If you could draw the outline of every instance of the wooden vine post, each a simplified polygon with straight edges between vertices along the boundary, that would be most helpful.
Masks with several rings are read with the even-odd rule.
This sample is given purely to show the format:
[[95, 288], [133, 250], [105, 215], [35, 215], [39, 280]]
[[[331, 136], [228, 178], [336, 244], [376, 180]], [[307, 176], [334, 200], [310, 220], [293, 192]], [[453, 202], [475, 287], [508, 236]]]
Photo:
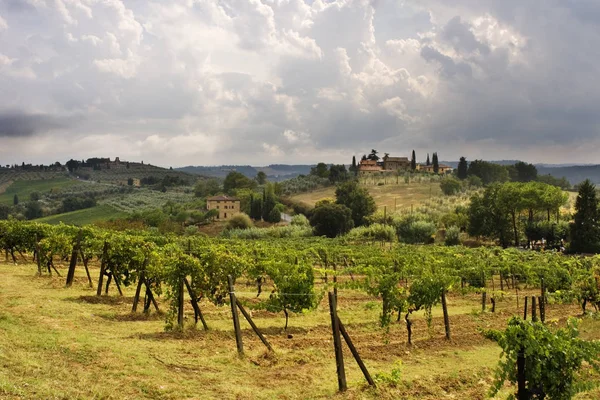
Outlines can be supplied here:
[[342, 322], [337, 314], [337, 300], [335, 294], [329, 291], [328, 293], [331, 319], [332, 323], [332, 330], [334, 342], [334, 347], [336, 359], [336, 369], [338, 380], [338, 387], [340, 392], [347, 390], [347, 384], [343, 356], [341, 336], [343, 337], [351, 352], [357, 364], [358, 365], [370, 386], [376, 387], [376, 385], [352, 341]]
[[441, 298], [443, 313], [445, 329], [445, 333], [446, 337], [447, 340], [451, 340], [451, 333], [447, 306], [446, 295], [446, 290], [445, 287], [442, 291]]
[[527, 318], [528, 302], [528, 298], [526, 295], [524, 299], [524, 304], [523, 319], [526, 320]]
[[36, 259], [38, 271], [38, 276], [41, 276], [42, 274], [42, 270], [40, 256], [40, 248], [38, 235], [36, 233], [35, 237], [35, 241], [36, 245], [35, 244], [36, 250], [35, 248], [36, 255]]
[[236, 298], [236, 305], [242, 313], [254, 331], [269, 351], [274, 352], [273, 348], [264, 336], [260, 331], [252, 319], [250, 315], [245, 309], [239, 300], [239, 299]]
[[483, 290], [482, 293], [481, 305], [482, 307], [482, 312], [485, 312], [486, 308], [486, 300], [487, 294], [485, 290]]
[[103, 280], [106, 273], [106, 269], [108, 260], [108, 244], [105, 240], [103, 247], [102, 257], [101, 262], [100, 271], [97, 289], [97, 296], [101, 296], [102, 292]]
[[340, 333], [339, 322], [337, 314], [336, 300], [334, 295], [332, 292], [328, 292], [333, 338], [336, 363], [336, 367], [339, 391], [342, 392], [347, 390], [347, 385], [344, 364], [341, 340]]
[[186, 277], [185, 279], [184, 277], [184, 283], [188, 291], [189, 297], [190, 295], [191, 301], [190, 299], [193, 309], [194, 307], [195, 319], [195, 323], [197, 323], [198, 319], [200, 319], [203, 325], [204, 330], [208, 330], [208, 326], [205, 320], [198, 303], [198, 298], [192, 289], [190, 284]]
[[530, 398], [528, 392], [526, 388], [525, 362], [524, 348], [521, 348], [517, 356], [517, 385], [518, 389], [517, 396], [518, 400], [529, 400]]
[[531, 310], [532, 320], [533, 322], [537, 322], [538, 320], [537, 315], [537, 311], [536, 298], [537, 297], [533, 296], [531, 298], [531, 305], [532, 309]]
[[72, 286], [73, 281], [76, 267], [77, 263], [77, 258], [79, 254], [80, 250], [81, 242], [83, 231], [79, 230], [77, 237], [72, 250], [69, 268], [67, 275], [66, 283], [66, 287]]
[[180, 278], [179, 280], [178, 287], [178, 325], [181, 330], [183, 330], [184, 326], [184, 278]]
[[238, 353], [241, 357], [243, 354], [243, 345], [239, 320], [239, 316], [237, 312], [236, 296], [234, 291], [233, 280], [232, 276], [228, 274], [228, 284], [229, 288], [230, 302], [232, 313], [234, 328], [235, 332], [236, 342]]

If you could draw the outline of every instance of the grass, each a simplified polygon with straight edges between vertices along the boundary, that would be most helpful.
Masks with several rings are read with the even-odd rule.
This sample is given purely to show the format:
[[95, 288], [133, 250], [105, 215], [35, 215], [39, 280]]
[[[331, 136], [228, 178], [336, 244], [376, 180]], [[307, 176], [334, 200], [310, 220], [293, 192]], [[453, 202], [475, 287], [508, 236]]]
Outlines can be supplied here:
[[[0, 350], [0, 399], [88, 398], [105, 399], [273, 399], [318, 399], [335, 397], [341, 399], [427, 399], [454, 398], [483, 399], [489, 389], [500, 348], [477, 333], [477, 328], [502, 327], [512, 313], [520, 312], [510, 299], [498, 302], [498, 313], [474, 313], [480, 300], [477, 295], [453, 295], [448, 298], [454, 339], [450, 342], [444, 340], [440, 312], [435, 308], [432, 330], [428, 330], [421, 314], [414, 317], [414, 346], [407, 346], [404, 325], [394, 323], [388, 331], [378, 328], [379, 301], [352, 290], [339, 290], [339, 315], [372, 375], [387, 374], [399, 366], [401, 373], [398, 382], [379, 383], [378, 389], [368, 389], [349, 351], [344, 350], [349, 389], [345, 394], [336, 394], [335, 361], [332, 347], [328, 306], [323, 300], [316, 311], [292, 316], [288, 332], [283, 332], [284, 315], [253, 310], [253, 319], [277, 351], [269, 355], [243, 319], [242, 323], [245, 357], [237, 356], [229, 308], [212, 306], [204, 301], [200, 303], [211, 330], [206, 332], [194, 329], [191, 306], [186, 307], [186, 331], [164, 333], [164, 316], [153, 313], [146, 317], [130, 312], [134, 287], [125, 288], [123, 297], [116, 296], [114, 287], [108, 296], [96, 297], [95, 290], [89, 287], [82, 268], [78, 267], [74, 287], [64, 289], [64, 278], [35, 276], [36, 267], [32, 264], [15, 265], [0, 262]], [[255, 292], [252, 284], [239, 280], [236, 287], [237, 294], [246, 304], [254, 301]], [[600, 321], [592, 318], [583, 320], [582, 335], [587, 338], [599, 338]], [[577, 306], [551, 306], [548, 310], [549, 319], [563, 318], [565, 314], [577, 312]], [[600, 391], [587, 393], [579, 399], [599, 398]], [[91, 267], [92, 277], [97, 280], [98, 266]], [[66, 276], [66, 264], [57, 268]], [[161, 309], [166, 310], [168, 306], [162, 298]]]
[[81, 184], [78, 181], [67, 178], [53, 178], [55, 179], [39, 180], [22, 180], [16, 181], [9, 185], [0, 196], [0, 204], [12, 205], [14, 196], [16, 194], [21, 202], [29, 201], [30, 195], [33, 192], [37, 192], [41, 193], [57, 191], [76, 185]]
[[[417, 206], [432, 198], [441, 197], [442, 193], [438, 182], [414, 182], [409, 184], [401, 182], [397, 184], [377, 185], [365, 185], [376, 202], [378, 209], [382, 210], [385, 206], [388, 212], [391, 212], [409, 209]], [[317, 201], [328, 198], [335, 199], [335, 187], [328, 187], [313, 191], [292, 196], [293, 199], [313, 206]]]
[[118, 210], [109, 205], [99, 205], [94, 207], [50, 216], [38, 219], [35, 221], [51, 224], [57, 224], [61, 223], [79, 226], [94, 223], [94, 222], [127, 217], [129, 214]]

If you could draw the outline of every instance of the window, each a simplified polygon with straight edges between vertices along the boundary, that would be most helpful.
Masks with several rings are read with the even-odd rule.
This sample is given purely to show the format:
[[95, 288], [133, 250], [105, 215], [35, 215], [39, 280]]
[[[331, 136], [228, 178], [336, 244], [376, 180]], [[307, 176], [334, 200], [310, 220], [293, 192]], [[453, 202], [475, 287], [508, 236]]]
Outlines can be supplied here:
[[224, 218], [227, 218], [227, 213], [224, 213]]

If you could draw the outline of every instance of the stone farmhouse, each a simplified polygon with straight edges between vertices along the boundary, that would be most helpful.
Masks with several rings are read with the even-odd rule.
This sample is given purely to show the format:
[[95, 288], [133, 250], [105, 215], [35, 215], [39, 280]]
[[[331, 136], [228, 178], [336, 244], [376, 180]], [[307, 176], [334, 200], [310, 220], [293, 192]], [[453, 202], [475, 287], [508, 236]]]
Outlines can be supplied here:
[[[447, 165], [443, 164], [439, 164], [438, 167], [438, 173], [440, 174], [444, 174], [452, 172], [453, 168]], [[419, 170], [422, 171], [430, 173], [434, 173], [433, 165], [420, 165], [420, 166]]]
[[240, 202], [239, 198], [222, 195], [207, 198], [207, 210], [217, 209], [218, 214], [216, 217], [217, 220], [226, 220], [230, 219], [234, 215], [240, 213]]
[[[391, 157], [386, 154], [381, 161], [377, 161], [363, 158], [358, 166], [359, 173], [362, 175], [389, 172], [401, 170], [411, 170], [411, 162], [408, 157]], [[433, 165], [417, 164], [415, 170], [429, 173], [433, 173]], [[449, 166], [444, 164], [439, 164], [439, 174], [444, 174], [452, 172], [453, 169]]]

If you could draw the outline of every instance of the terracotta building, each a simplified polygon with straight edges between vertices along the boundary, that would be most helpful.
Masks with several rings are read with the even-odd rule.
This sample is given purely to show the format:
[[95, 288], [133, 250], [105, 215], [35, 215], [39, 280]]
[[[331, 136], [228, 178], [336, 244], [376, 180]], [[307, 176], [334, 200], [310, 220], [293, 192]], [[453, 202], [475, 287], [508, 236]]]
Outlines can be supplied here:
[[[439, 164], [438, 173], [440, 174], [444, 174], [452, 172], [453, 168], [447, 165], [443, 164]], [[419, 169], [422, 171], [430, 173], [434, 173], [434, 170], [433, 165], [423, 165], [421, 164]]]
[[228, 220], [234, 215], [240, 212], [240, 201], [238, 198], [222, 195], [207, 198], [207, 210], [217, 209], [219, 213], [215, 219], [222, 220]]
[[411, 161], [406, 157], [391, 157], [387, 154], [383, 159], [383, 169], [387, 171], [394, 171], [400, 169], [407, 169], [411, 167]]

